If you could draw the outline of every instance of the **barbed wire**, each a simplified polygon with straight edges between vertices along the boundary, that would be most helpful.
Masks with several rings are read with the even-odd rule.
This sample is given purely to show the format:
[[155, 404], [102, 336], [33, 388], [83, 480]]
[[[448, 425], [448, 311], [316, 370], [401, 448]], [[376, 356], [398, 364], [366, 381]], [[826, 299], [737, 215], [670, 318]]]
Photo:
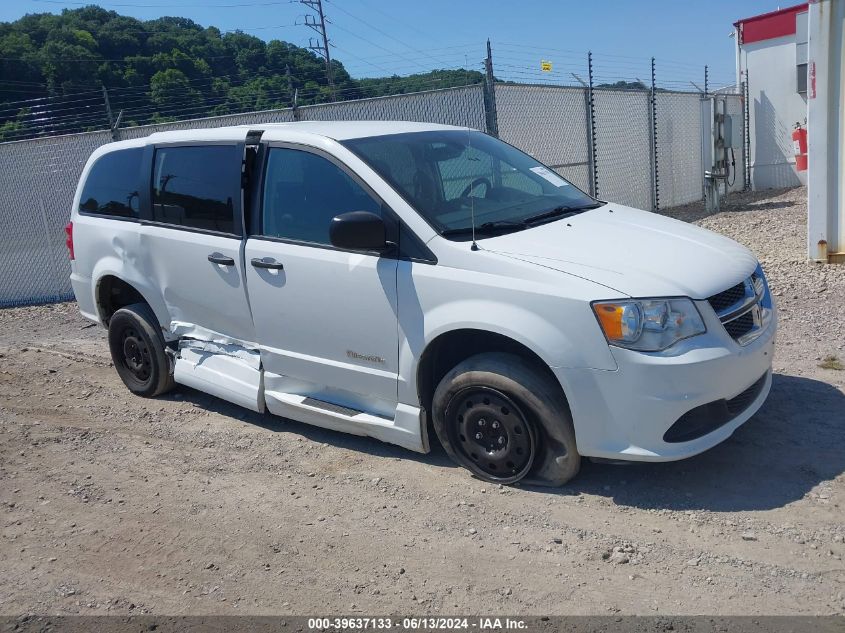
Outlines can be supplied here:
[[[196, 117], [245, 112], [258, 108], [286, 107], [293, 103], [292, 85], [278, 85], [287, 79], [281, 72], [269, 70], [253, 77], [240, 72], [182, 79], [174, 86], [144, 84], [106, 88], [113, 112], [123, 111], [123, 121], [146, 123], [163, 118]], [[466, 44], [418, 49], [341, 7], [332, 0], [324, 0], [334, 9], [403, 47], [401, 51], [381, 41], [375, 41], [332, 20], [333, 27], [380, 51], [372, 55], [361, 56], [333, 43], [333, 47], [359, 62], [384, 74], [383, 78], [422, 75], [436, 71], [466, 71], [465, 85], [478, 80], [480, 76], [471, 74], [483, 70], [482, 47]], [[4, 138], [65, 132], [110, 124], [102, 85], [88, 84], [66, 84], [65, 89], [75, 87], [79, 90], [61, 94], [0, 101], [0, 121], [12, 122], [17, 128], [4, 132]], [[494, 76], [497, 81], [562, 86], [582, 86], [587, 78], [587, 55], [583, 51], [496, 41], [494, 48]], [[593, 54], [594, 88], [651, 89], [651, 58], [598, 52]], [[665, 91], [697, 91], [703, 79], [704, 67], [676, 60], [658, 60], [655, 87]], [[364, 98], [373, 95], [373, 88], [364, 76], [358, 85], [335, 90], [335, 97]], [[152, 60], [152, 56], [133, 56], [118, 59], [88, 58], [60, 60], [75, 63], [108, 63], [129, 65], [144, 60]], [[26, 87], [51, 90], [47, 83], [0, 79], [0, 90], [11, 94]], [[301, 104], [332, 100], [328, 87], [296, 91]], [[414, 82], [415, 90], [442, 87], [442, 78]], [[736, 80], [710, 74], [710, 85], [731, 86]], [[44, 61], [37, 58], [0, 58], [31, 65]], [[237, 58], [235, 54], [204, 57], [211, 61]], [[173, 31], [137, 31], [146, 34], [169, 34]], [[286, 24], [253, 29], [283, 28], [296, 25]], [[241, 3], [242, 6], [260, 6], [266, 3]], [[196, 34], [206, 31], [197, 24]], [[233, 32], [250, 30], [245, 28], [224, 31]], [[302, 81], [293, 77], [293, 86]], [[550, 64], [551, 68], [542, 68], [541, 63]], [[232, 89], [243, 89], [233, 95]]]

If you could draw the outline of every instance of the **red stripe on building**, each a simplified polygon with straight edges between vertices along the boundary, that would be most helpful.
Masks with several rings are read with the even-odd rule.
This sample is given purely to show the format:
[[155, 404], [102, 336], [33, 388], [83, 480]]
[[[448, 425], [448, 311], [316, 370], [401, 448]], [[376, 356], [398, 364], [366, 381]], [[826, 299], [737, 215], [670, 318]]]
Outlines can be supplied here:
[[808, 2], [795, 6], [737, 21], [734, 25], [740, 27], [741, 37], [741, 43], [745, 44], [796, 34], [796, 14], [808, 10]]

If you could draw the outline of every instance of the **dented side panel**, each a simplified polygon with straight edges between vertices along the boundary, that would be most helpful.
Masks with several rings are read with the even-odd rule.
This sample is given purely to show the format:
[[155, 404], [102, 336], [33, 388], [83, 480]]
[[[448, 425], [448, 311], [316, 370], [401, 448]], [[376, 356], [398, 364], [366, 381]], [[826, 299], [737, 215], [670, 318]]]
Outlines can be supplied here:
[[[165, 323], [176, 337], [188, 336], [220, 342], [241, 343], [255, 341], [255, 336], [244, 284], [241, 277], [240, 238], [180, 230], [157, 225], [141, 225], [139, 233], [139, 252], [143, 253], [140, 268], [153, 287], [158, 288], [169, 317]], [[209, 261], [209, 255], [218, 259], [229, 258], [231, 266]]]
[[195, 388], [257, 412], [264, 412], [262, 373], [260, 367], [260, 357], [258, 351], [251, 351], [235, 345], [225, 345], [187, 340], [180, 343], [174, 371], [174, 378], [178, 383]]

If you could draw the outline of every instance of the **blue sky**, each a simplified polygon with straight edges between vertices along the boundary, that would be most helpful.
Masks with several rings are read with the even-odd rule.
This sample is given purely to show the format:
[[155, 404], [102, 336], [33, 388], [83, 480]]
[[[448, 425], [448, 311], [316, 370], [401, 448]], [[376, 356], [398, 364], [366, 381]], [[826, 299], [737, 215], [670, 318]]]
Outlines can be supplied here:
[[[487, 37], [492, 41], [496, 76], [524, 81], [572, 81], [571, 73], [584, 76], [587, 50], [594, 51], [596, 76], [600, 81], [648, 79], [650, 56], [656, 57], [658, 81], [670, 87], [690, 87], [689, 80], [702, 84], [704, 64], [710, 65], [713, 86], [734, 81], [734, 40], [728, 37], [734, 20], [777, 9], [779, 4], [771, 0], [710, 0], [706, 2], [683, 0], [595, 0], [591, 2], [555, 0], [423, 0], [323, 0], [333, 53], [355, 77], [422, 72], [435, 68], [464, 67], [480, 69]], [[187, 17], [204, 26], [213, 25], [225, 30], [241, 29], [264, 39], [282, 39], [304, 47], [314, 33], [302, 24], [308, 8], [292, 0], [105, 0], [99, 5], [143, 20], [172, 14]], [[0, 20], [9, 21], [31, 12], [55, 12], [82, 4], [60, 0], [7, 0], [0, 4]], [[552, 74], [540, 72], [540, 60], [552, 61]]]

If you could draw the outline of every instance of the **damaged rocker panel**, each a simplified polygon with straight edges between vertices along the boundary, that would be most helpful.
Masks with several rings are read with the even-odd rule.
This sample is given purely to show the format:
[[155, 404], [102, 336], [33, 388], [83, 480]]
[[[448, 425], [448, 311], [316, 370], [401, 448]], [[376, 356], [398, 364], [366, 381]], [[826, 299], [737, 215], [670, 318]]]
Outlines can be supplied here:
[[313, 397], [320, 394], [296, 394], [283, 391], [278, 388], [292, 383], [281, 376], [271, 375], [271, 389], [265, 388], [265, 375], [258, 346], [245, 342], [236, 342], [232, 339], [190, 324], [173, 322], [171, 326], [171, 335], [179, 337], [175, 353], [174, 378], [176, 382], [220, 398], [259, 413], [267, 412], [324, 428], [371, 437], [423, 453], [428, 451], [428, 443], [421, 430], [422, 410], [418, 407], [398, 403], [392, 413], [392, 417], [361, 411]]

